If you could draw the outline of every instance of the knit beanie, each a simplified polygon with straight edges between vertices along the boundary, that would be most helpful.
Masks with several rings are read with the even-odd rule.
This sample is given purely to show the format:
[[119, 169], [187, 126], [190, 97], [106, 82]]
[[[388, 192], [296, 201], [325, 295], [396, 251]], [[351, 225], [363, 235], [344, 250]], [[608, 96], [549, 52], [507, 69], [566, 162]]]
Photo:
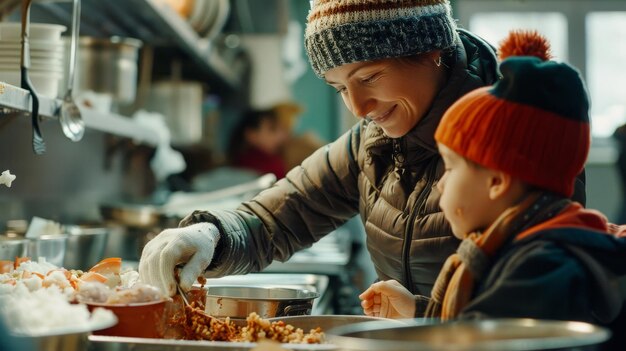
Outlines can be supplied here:
[[319, 77], [323, 77], [325, 72], [341, 65], [357, 62], [414, 55], [451, 47], [455, 44], [457, 38], [456, 25], [452, 17], [449, 0], [311, 0], [311, 9], [308, 16], [305, 34], [305, 46], [313, 69]]
[[514, 32], [502, 42], [500, 50], [500, 68], [503, 78], [491, 87], [480, 88], [469, 93], [453, 104], [445, 113], [435, 134], [436, 141], [446, 146], [467, 159], [488, 168], [500, 170], [537, 187], [570, 197], [573, 192], [575, 179], [583, 168], [590, 148], [589, 104], [586, 88], [578, 71], [568, 64], [549, 61], [548, 42], [536, 32]]

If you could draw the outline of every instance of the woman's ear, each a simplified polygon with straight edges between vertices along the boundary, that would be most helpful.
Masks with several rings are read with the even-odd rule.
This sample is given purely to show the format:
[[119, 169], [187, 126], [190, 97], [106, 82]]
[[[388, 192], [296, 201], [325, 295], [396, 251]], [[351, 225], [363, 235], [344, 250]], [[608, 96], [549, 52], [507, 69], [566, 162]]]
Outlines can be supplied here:
[[509, 174], [499, 171], [494, 170], [490, 170], [488, 178], [487, 177], [489, 192], [489, 198], [492, 200], [496, 200], [501, 198], [505, 195], [511, 190], [513, 179]]

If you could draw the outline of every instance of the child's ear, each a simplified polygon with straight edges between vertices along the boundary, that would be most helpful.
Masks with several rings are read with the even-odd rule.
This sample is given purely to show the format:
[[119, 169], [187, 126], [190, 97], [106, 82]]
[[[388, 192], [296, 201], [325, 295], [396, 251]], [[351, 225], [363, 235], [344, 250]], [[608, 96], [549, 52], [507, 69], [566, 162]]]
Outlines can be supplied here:
[[489, 197], [492, 201], [500, 198], [506, 194], [511, 188], [513, 180], [509, 174], [499, 171], [493, 171], [490, 172], [488, 179]]

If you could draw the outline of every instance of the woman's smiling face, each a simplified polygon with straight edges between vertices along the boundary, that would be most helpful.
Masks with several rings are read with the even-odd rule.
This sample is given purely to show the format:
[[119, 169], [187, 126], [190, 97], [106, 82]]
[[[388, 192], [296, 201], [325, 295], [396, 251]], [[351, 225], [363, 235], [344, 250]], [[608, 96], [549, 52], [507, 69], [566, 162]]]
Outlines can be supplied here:
[[398, 138], [408, 133], [422, 118], [430, 108], [437, 93], [443, 85], [445, 80], [445, 72], [443, 68], [435, 64], [435, 59], [439, 57], [439, 53], [424, 54], [420, 59], [399, 59], [393, 58], [347, 64], [331, 69], [325, 73], [325, 79], [328, 84], [334, 87], [341, 96], [348, 109], [357, 117], [369, 118], [383, 129], [386, 135], [393, 138]]

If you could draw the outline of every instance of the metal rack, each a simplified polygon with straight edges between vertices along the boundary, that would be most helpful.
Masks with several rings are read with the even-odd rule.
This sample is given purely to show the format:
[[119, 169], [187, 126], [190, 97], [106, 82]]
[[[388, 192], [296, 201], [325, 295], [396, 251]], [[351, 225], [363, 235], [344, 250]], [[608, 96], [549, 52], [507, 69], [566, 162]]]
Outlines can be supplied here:
[[[222, 57], [211, 41], [200, 37], [186, 21], [166, 5], [155, 0], [82, 0], [81, 35], [101, 37], [119, 36], [136, 38], [142, 40], [144, 44], [156, 47], [166, 47], [187, 57], [193, 66], [192, 70], [198, 73], [197, 79], [208, 81], [213, 88], [223, 93], [230, 94], [237, 92], [241, 85], [242, 80], [239, 73]], [[153, 132], [125, 117], [110, 113], [104, 114], [82, 107], [80, 109], [87, 127], [93, 129], [131, 138], [140, 142], [155, 145], [158, 141]], [[68, 3], [50, 2], [35, 2], [31, 11], [31, 22], [54, 23], [69, 25], [71, 20], [71, 8]], [[31, 111], [30, 95], [27, 91], [0, 81], [0, 119], [10, 111], [19, 111], [27, 113]], [[40, 108], [40, 115], [45, 118], [58, 118], [58, 110], [61, 104], [61, 100], [41, 97]], [[14, 10], [19, 4], [19, 0], [8, 0], [0, 6], [1, 13], [12, 13], [8, 18], [20, 20]]]
[[[130, 138], [138, 142], [150, 145], [158, 145], [158, 140], [157, 135], [150, 129], [138, 124], [132, 119], [112, 113], [105, 114], [82, 106], [78, 106], [84, 119], [86, 127], [92, 129]], [[0, 82], [0, 119], [4, 115], [10, 115], [2, 112], [18, 111], [27, 114], [31, 112], [31, 100], [29, 92], [23, 89], [10, 85], [6, 83]], [[40, 96], [40, 117], [50, 119], [58, 119], [58, 112], [61, 105], [61, 101], [57, 99], [52, 99]]]

